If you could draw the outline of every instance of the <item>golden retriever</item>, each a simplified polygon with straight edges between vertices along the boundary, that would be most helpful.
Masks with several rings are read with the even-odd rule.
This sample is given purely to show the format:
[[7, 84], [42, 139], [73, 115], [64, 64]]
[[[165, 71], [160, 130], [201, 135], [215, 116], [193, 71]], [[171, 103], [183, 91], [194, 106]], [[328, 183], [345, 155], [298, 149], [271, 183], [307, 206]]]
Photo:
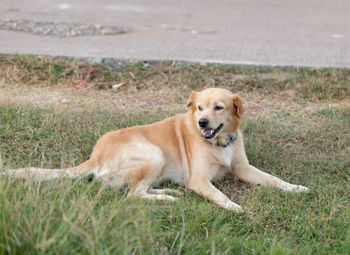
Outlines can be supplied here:
[[67, 169], [51, 169], [29, 168], [10, 170], [9, 175], [18, 178], [31, 177], [38, 180], [50, 180], [64, 176], [73, 177], [82, 177], [94, 174], [96, 179], [104, 182], [113, 187], [118, 187], [129, 182], [131, 186], [128, 196], [141, 198], [173, 201], [177, 199], [170, 194], [180, 194], [182, 193], [171, 189], [156, 189], [163, 182], [168, 180], [181, 185], [207, 198], [223, 208], [239, 212], [243, 211], [241, 206], [233, 202], [212, 184], [212, 181], [221, 179], [228, 174], [243, 181], [272, 187], [291, 192], [308, 191], [306, 187], [298, 185], [293, 185], [260, 170], [249, 164], [244, 148], [243, 135], [240, 129], [240, 125], [244, 111], [241, 98], [225, 89], [217, 88], [209, 88], [199, 92], [192, 92], [187, 104], [188, 112], [148, 125], [131, 127], [110, 132], [104, 135], [97, 143], [91, 155], [90, 159], [76, 167]]

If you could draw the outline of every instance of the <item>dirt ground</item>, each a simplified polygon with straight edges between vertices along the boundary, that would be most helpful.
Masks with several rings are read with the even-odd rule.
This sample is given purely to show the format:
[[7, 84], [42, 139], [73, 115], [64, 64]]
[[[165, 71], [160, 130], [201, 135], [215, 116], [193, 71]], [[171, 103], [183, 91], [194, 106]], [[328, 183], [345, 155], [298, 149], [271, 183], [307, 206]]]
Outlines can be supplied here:
[[[187, 98], [179, 88], [172, 88], [166, 87], [159, 90], [126, 90], [118, 92], [110, 90], [97, 90], [93, 88], [83, 88], [74, 92], [69, 88], [37, 87], [9, 86], [2, 86], [0, 89], [0, 104], [29, 104], [41, 108], [54, 107], [59, 111], [84, 111], [86, 107], [95, 107], [101, 110], [126, 112], [131, 114], [141, 111], [152, 113], [160, 111], [167, 111], [171, 113], [177, 113], [186, 111], [185, 103]], [[337, 106], [344, 107], [350, 105], [350, 100], [319, 101], [315, 102], [302, 100], [298, 98], [294, 91], [290, 90], [272, 95], [262, 95], [256, 92], [248, 93], [240, 93], [243, 99], [247, 118], [260, 114], [268, 115], [281, 110], [295, 112], [312, 112], [328, 106]]]

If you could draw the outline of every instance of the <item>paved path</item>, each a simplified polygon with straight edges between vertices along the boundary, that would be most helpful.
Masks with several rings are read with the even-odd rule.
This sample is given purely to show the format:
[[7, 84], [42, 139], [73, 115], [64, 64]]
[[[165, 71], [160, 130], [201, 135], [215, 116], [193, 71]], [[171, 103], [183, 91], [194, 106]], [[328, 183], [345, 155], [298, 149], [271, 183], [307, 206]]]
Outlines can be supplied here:
[[[138, 60], [175, 60], [201, 62], [212, 62], [236, 64], [243, 64], [301, 66], [327, 66], [350, 67], [350, 0], [278, 0], [137, 0], [130, 1], [120, 0], [64, 0], [0, 0], [0, 53], [42, 54], [81, 57], [101, 57]], [[62, 31], [55, 34], [49, 26]], [[87, 26], [97, 24], [101, 26]]]

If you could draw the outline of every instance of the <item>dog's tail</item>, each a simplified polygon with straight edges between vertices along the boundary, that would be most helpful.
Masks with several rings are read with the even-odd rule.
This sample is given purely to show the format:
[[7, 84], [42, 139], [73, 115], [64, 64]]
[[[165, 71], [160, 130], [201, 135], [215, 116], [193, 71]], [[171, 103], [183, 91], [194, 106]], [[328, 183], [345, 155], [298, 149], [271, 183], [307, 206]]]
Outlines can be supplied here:
[[6, 170], [0, 174], [1, 175], [7, 175], [10, 177], [21, 179], [29, 179], [37, 181], [48, 181], [53, 180], [59, 178], [67, 177], [72, 178], [82, 178], [92, 175], [90, 174], [95, 174], [96, 170], [96, 166], [95, 162], [90, 159], [76, 167], [64, 169], [54, 169], [32, 168], [34, 167], [17, 169]]

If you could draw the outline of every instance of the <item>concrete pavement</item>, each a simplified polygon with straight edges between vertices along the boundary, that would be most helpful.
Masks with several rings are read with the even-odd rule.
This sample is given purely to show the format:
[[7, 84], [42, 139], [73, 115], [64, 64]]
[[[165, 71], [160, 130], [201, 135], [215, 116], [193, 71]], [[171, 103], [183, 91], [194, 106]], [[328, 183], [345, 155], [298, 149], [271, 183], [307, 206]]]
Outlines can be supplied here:
[[[169, 60], [239, 64], [324, 67], [350, 67], [350, 1], [346, 0], [297, 0], [293, 1], [279, 0], [219, 0], [215, 1], [205, 0], [135, 0], [131, 1], [111, 0], [94, 1], [90, 0], [35, 0], [31, 1], [19, 0], [1, 0], [0, 5], [0, 53], [13, 54], [35, 54], [78, 57], [113, 58], [125, 60]], [[50, 26], [63, 30], [62, 34], [50, 32]], [[89, 25], [94, 25], [94, 31], [88, 32]]]

